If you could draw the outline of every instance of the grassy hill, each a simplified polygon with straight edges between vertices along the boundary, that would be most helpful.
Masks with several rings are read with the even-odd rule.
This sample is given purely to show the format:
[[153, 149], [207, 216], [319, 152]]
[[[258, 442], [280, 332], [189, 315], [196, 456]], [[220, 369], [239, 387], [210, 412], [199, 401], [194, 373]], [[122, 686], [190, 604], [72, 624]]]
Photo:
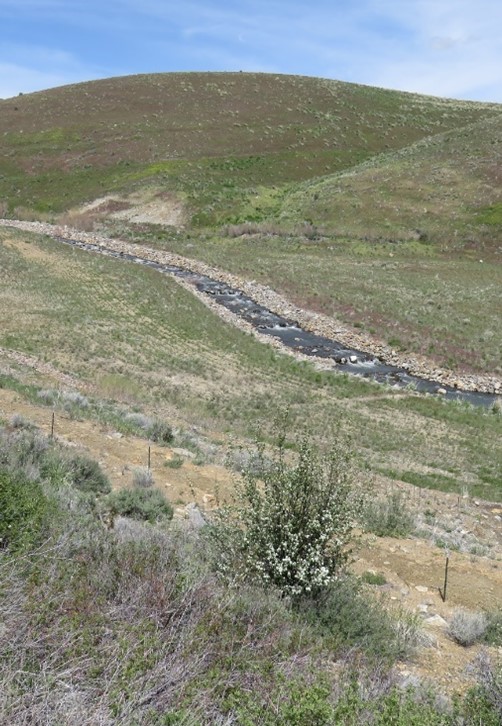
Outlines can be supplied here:
[[289, 192], [282, 205], [282, 217], [297, 220], [298, 214], [340, 234], [401, 239], [420, 239], [440, 242], [445, 249], [457, 252], [478, 247], [487, 253], [500, 252], [502, 215], [502, 114], [471, 124], [464, 128], [430, 137], [401, 150], [383, 154], [350, 170], [301, 184]]
[[458, 129], [501, 113], [501, 106], [453, 101], [314, 78], [240, 73], [177, 73], [126, 77], [78, 84], [0, 101], [0, 197], [11, 214], [16, 207], [35, 213], [56, 213], [114, 190], [130, 190], [152, 184], [182, 197], [192, 223], [199, 226], [247, 216], [246, 200], [256, 187], [272, 187], [347, 170], [379, 154], [406, 147], [422, 139]]

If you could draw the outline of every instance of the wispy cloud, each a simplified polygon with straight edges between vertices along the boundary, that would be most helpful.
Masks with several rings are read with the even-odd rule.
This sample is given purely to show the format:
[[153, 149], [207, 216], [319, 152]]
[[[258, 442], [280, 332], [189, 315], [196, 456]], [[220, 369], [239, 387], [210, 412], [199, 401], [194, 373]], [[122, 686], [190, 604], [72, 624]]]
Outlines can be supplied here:
[[[432, 94], [502, 101], [502, 34], [502, 3], [494, 0], [362, 0], [350, 3], [345, 0], [241, 0], [237, 3], [227, 0], [107, 0], [106, 4], [95, 0], [0, 0], [0, 23], [4, 43], [0, 42], [0, 65], [19, 69], [9, 77], [6, 70], [0, 78], [0, 94], [38, 89], [45, 79], [51, 84], [126, 73], [178, 70], [250, 70], [315, 75]], [[26, 50], [22, 60], [15, 48]], [[47, 52], [45, 56], [37, 51], [42, 44]]]
[[402, 28], [407, 30], [412, 42], [411, 48], [398, 37], [394, 45], [393, 54], [389, 54], [389, 46], [383, 47], [384, 56], [368, 76], [370, 83], [425, 93], [498, 101], [502, 102], [502, 37], [499, 30], [502, 25], [502, 5], [495, 0], [428, 0], [416, 0], [406, 3], [395, 0], [387, 0], [387, 12]]
[[88, 80], [90, 76], [94, 78], [104, 77], [108, 75], [107, 71], [81, 61], [66, 50], [59, 49], [55, 47], [45, 48], [44, 46], [7, 43], [0, 47], [0, 98], [7, 98], [23, 93], [41, 90], [61, 85]]

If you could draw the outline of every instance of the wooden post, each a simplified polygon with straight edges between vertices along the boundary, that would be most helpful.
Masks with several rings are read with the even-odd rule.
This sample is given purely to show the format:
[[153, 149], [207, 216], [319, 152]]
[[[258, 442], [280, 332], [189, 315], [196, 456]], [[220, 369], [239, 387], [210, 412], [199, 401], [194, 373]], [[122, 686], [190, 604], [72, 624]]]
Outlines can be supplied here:
[[150, 470], [151, 466], [151, 447], [149, 444], [148, 449], [148, 470]]
[[440, 594], [443, 601], [444, 603], [446, 600], [447, 587], [448, 577], [449, 555], [449, 553], [447, 549], [446, 556], [445, 568], [444, 583], [443, 590], [440, 589]]
[[54, 438], [54, 434], [55, 418], [55, 412], [52, 412], [51, 427], [51, 438]]

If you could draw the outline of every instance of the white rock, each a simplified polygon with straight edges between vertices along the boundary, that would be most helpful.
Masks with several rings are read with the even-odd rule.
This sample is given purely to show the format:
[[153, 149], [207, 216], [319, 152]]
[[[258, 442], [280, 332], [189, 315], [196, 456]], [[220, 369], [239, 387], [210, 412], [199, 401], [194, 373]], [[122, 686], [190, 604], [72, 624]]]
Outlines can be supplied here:
[[196, 503], [191, 503], [187, 505], [185, 510], [191, 525], [196, 530], [200, 529], [206, 525], [206, 521], [201, 511]]
[[432, 626], [437, 627], [446, 627], [447, 625], [447, 621], [439, 615], [435, 614], [430, 616], [425, 619], [425, 623]]

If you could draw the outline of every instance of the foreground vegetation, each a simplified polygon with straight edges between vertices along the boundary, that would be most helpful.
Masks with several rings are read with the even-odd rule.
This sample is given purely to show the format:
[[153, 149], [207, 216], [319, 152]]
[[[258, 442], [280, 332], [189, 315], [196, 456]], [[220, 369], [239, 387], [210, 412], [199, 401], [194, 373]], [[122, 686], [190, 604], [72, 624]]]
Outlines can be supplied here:
[[[338, 578], [323, 587], [323, 599], [307, 597], [300, 606], [260, 579], [218, 578], [211, 564], [218, 554], [204, 535], [170, 523], [162, 510], [150, 524], [119, 517], [111, 530], [103, 525], [110, 498], [98, 466], [87, 467], [85, 476], [75, 474], [74, 457], [18, 419], [14, 427], [0, 428], [0, 568], [2, 623], [0, 638], [3, 672], [0, 717], [1, 723], [164, 724], [319, 724], [465, 724], [497, 724], [501, 714], [500, 671], [486, 660], [479, 663], [479, 683], [463, 700], [448, 704], [421, 685], [406, 689], [391, 671], [396, 658], [407, 658], [418, 642], [412, 628], [397, 627], [403, 614], [388, 612], [338, 566]], [[300, 470], [283, 465], [282, 475], [301, 486]]]

